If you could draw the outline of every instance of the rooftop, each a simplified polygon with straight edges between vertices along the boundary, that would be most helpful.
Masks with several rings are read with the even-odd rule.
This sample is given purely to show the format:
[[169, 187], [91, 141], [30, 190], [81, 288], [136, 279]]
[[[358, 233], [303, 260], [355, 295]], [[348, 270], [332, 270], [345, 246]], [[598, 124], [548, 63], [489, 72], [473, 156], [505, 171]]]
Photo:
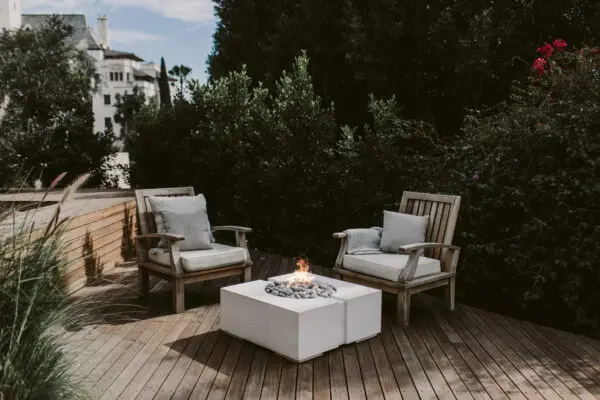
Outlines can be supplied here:
[[[77, 46], [83, 42], [88, 50], [101, 50], [101, 48], [88, 25], [84, 14], [60, 14], [58, 15], [65, 24], [71, 25], [74, 29], [73, 33], [67, 42], [70, 45]], [[32, 30], [37, 30], [56, 14], [22, 14], [22, 23], [23, 27], [30, 26]]]
[[145, 61], [133, 53], [114, 50], [107, 49], [109, 50], [105, 50], [104, 55], [105, 59], [128, 59], [136, 61]]

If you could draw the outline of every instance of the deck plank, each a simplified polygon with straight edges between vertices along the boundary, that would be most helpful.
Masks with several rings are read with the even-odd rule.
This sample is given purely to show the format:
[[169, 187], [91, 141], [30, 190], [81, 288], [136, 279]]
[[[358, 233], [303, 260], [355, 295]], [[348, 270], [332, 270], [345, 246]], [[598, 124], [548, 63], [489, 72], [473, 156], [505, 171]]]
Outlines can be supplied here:
[[326, 355], [318, 358], [313, 361], [313, 377], [314, 381], [313, 394], [315, 400], [326, 400], [331, 398], [330, 374], [329, 369], [329, 359]]
[[231, 379], [225, 398], [233, 400], [242, 400], [244, 392], [248, 379], [249, 374], [256, 349], [255, 345], [248, 345], [243, 343], [243, 348]]
[[313, 398], [313, 388], [314, 376], [313, 359], [303, 363], [298, 366], [298, 375], [296, 389], [296, 400], [307, 400]]
[[473, 323], [465, 314], [462, 308], [457, 308], [456, 315], [463, 325], [473, 336], [478, 343], [496, 363], [503, 372], [508, 377], [527, 399], [545, 400], [526, 377], [524, 371], [516, 369], [512, 363], [505, 357], [504, 352], [500, 351], [496, 345], [488, 338], [478, 325]]
[[152, 399], [156, 394], [178, 361], [180, 357], [184, 352], [192, 338], [196, 335], [208, 313], [210, 307], [201, 307], [195, 315], [196, 319], [190, 322], [183, 331], [180, 336], [171, 346], [167, 351], [160, 363], [140, 392], [137, 399]]
[[329, 372], [331, 395], [331, 399], [336, 400], [349, 399], [349, 395], [348, 386], [345, 375], [342, 348], [338, 348], [328, 353], [329, 365]]
[[[296, 399], [300, 400], [353, 399], [509, 399], [555, 400], [577, 398], [586, 400], [600, 397], [600, 341], [518, 320], [460, 304], [454, 312], [445, 311], [441, 301], [431, 296], [418, 296], [413, 306], [420, 302], [409, 327], [403, 328], [388, 317], [395, 311], [385, 304], [381, 335], [364, 342], [342, 346], [305, 363], [296, 364], [254, 344], [231, 337], [220, 330], [219, 319], [218, 286], [233, 283], [225, 279], [210, 285], [198, 285], [186, 294], [195, 305], [181, 314], [173, 314], [170, 308], [170, 284], [152, 278], [151, 301], [145, 303], [137, 299], [135, 289], [137, 280], [135, 268], [111, 270], [111, 282], [75, 291], [76, 298], [110, 298], [97, 320], [79, 330], [64, 331], [61, 337], [66, 353], [73, 361], [84, 386], [95, 399], [208, 399], [213, 400]], [[253, 251], [252, 277], [262, 279], [291, 272], [295, 269], [295, 260], [263, 252]], [[330, 268], [314, 266], [312, 272], [328, 276]]]
[[255, 352], [254, 357], [246, 385], [243, 398], [248, 400], [260, 398], [262, 387], [265, 377], [269, 353], [265, 350], [261, 348], [257, 348]]
[[388, 324], [383, 322], [382, 331], [380, 337], [390, 363], [391, 371], [394, 375], [397, 384], [404, 399], [418, 398], [419, 396], [416, 388], [405, 363]]
[[366, 399], [366, 395], [360, 368], [356, 346], [354, 345], [347, 345], [342, 348], [342, 352], [349, 399], [352, 400], [359, 400]]
[[277, 399], [277, 397], [279, 390], [280, 379], [281, 375], [282, 365], [285, 360], [273, 353], [270, 353], [268, 357], [267, 367], [264, 378], [262, 390], [259, 398], [267, 400], [272, 399]]
[[[543, 380], [542, 376], [538, 375], [520, 356], [516, 354], [510, 346], [505, 342], [503, 337], [496, 334], [488, 324], [477, 314], [472, 311], [472, 309], [464, 306], [460, 308], [468, 315], [470, 321], [475, 324], [480, 329], [490, 342], [494, 344], [498, 349], [513, 365], [533, 386], [544, 399], [553, 400], [561, 399], [559, 393], [553, 390], [552, 386]], [[525, 394], [529, 398], [529, 394]]]
[[232, 376], [238, 362], [243, 346], [243, 341], [234, 338], [230, 343], [220, 368], [215, 378], [209, 393], [208, 398], [210, 400], [217, 400], [224, 399], [230, 385]]

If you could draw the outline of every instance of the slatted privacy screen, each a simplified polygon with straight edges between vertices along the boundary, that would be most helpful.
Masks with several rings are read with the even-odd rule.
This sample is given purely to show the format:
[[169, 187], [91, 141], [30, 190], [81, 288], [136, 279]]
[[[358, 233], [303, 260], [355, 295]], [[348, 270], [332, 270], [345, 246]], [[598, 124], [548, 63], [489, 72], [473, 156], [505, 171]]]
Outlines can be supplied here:
[[[429, 215], [429, 221], [426, 233], [425, 242], [430, 242], [448, 244], [452, 244], [453, 237], [460, 205], [460, 196], [443, 195], [424, 193], [408, 192], [404, 192], [400, 206], [400, 212], [415, 215], [422, 216]], [[444, 252], [440, 249], [429, 249], [425, 251], [425, 256], [433, 258], [440, 259]]]

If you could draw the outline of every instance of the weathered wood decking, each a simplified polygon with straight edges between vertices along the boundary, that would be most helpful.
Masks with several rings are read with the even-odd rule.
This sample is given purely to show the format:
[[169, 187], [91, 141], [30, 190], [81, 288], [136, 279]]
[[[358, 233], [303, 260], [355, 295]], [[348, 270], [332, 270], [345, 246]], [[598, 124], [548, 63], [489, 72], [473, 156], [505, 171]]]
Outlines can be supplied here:
[[[385, 318], [381, 335], [366, 342], [341, 347], [317, 359], [298, 365], [285, 360], [262, 348], [230, 337], [219, 330], [218, 287], [211, 285], [190, 285], [187, 289], [187, 312], [172, 315], [170, 287], [164, 282], [154, 281], [150, 300], [142, 308], [135, 292], [137, 270], [130, 268], [118, 268], [109, 278], [118, 283], [100, 282], [77, 293], [86, 298], [110, 299], [112, 303], [99, 314], [100, 323], [64, 334], [67, 352], [75, 361], [78, 373], [94, 399], [330, 399], [589, 399], [600, 398], [600, 342], [458, 304], [456, 312], [447, 312], [434, 297], [415, 297], [410, 327], [404, 329]], [[294, 260], [258, 253], [254, 257], [253, 279], [277, 275], [293, 270]], [[393, 315], [393, 307], [384, 304], [385, 313]], [[315, 267], [314, 272], [321, 273], [321, 268]]]

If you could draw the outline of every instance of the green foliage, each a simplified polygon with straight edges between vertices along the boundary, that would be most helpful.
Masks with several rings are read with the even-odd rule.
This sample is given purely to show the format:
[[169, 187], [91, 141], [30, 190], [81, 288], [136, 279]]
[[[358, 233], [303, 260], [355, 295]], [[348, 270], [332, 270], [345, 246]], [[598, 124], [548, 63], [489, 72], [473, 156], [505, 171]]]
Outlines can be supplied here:
[[[59, 340], [65, 326], [71, 326], [86, 320], [89, 311], [85, 302], [69, 302], [63, 278], [67, 262], [64, 257], [65, 253], [61, 238], [65, 220], [59, 221], [60, 202], [53, 217], [47, 225], [36, 231], [31, 230], [35, 210], [13, 226], [2, 225], [0, 236], [0, 399], [83, 399], [85, 394], [79, 390], [73, 375], [75, 371], [66, 356]], [[82, 184], [85, 176], [74, 183], [68, 190], [63, 202]], [[6, 217], [5, 213], [0, 216], [0, 222]]]
[[245, 71], [231, 73], [206, 85], [193, 83], [189, 86], [190, 100], [178, 98], [171, 110], [142, 109], [135, 117], [135, 134], [130, 137], [127, 143], [133, 165], [131, 172], [132, 182], [137, 187], [175, 186], [192, 184], [208, 198], [212, 223], [246, 223], [254, 228], [252, 243], [256, 246], [289, 254], [303, 253], [329, 263], [336, 250], [330, 233], [359, 225], [370, 226], [381, 221], [383, 207], [395, 208], [403, 190], [424, 188], [436, 167], [429, 159], [437, 148], [433, 129], [425, 123], [405, 121], [395, 100], [378, 101], [372, 97], [370, 110], [374, 123], [365, 125], [365, 136], [358, 135], [356, 128], [345, 127], [340, 130], [336, 124], [333, 105], [326, 106], [315, 93], [306, 55], [296, 59], [292, 71], [283, 73], [272, 94], [260, 85], [255, 86]]
[[511, 93], [511, 101], [487, 112], [472, 112], [468, 118], [464, 135], [453, 147], [454, 175], [444, 177], [450, 191], [464, 193], [459, 231], [464, 249], [459, 273], [461, 293], [465, 298], [547, 323], [575, 325], [581, 328], [599, 327], [600, 295], [597, 290], [600, 260], [597, 245], [600, 241], [598, 218], [600, 191], [598, 180], [600, 153], [600, 57], [596, 49], [585, 48], [580, 52], [554, 52], [540, 78], [535, 71], [529, 81], [515, 84]]
[[135, 125], [135, 117], [148, 103], [144, 92], [136, 85], [133, 89], [131, 94], [123, 95], [117, 93], [115, 97], [115, 109], [114, 122], [121, 125], [121, 135], [122, 139], [128, 136], [130, 132], [131, 125]]
[[65, 44], [65, 40], [72, 32], [72, 27], [66, 25], [56, 16], [37, 31], [20, 30], [15, 32], [6, 30], [0, 33], [0, 98], [8, 98], [4, 116], [0, 121], [0, 145], [4, 154], [0, 162], [0, 185], [12, 184], [11, 177], [16, 169], [21, 168], [35, 178], [40, 177], [45, 184], [62, 171], [69, 171], [76, 175], [91, 171], [96, 174], [89, 183], [94, 184], [101, 180], [101, 166], [112, 151], [113, 136], [111, 131], [94, 133], [91, 91], [94, 74], [93, 64], [87, 55]]
[[246, 64], [249, 76], [273, 91], [278, 77], [303, 48], [310, 55], [315, 88], [326, 102], [335, 101], [339, 122], [361, 127], [368, 118], [367, 105], [369, 92], [382, 99], [396, 95], [407, 117], [431, 121], [444, 136], [459, 133], [466, 107], [478, 107], [506, 100], [512, 81], [522, 74], [522, 59], [528, 58], [532, 47], [553, 35], [568, 37], [574, 46], [597, 42], [600, 23], [600, 8], [596, 2], [579, 0], [551, 1], [474, 0], [396, 1], [381, 0], [361, 1], [354, 0], [302, 1], [216, 0], [217, 29], [214, 35], [214, 49], [208, 60], [211, 79], [216, 79]]
[[540, 78], [535, 70], [528, 81], [514, 84], [509, 102], [488, 110], [470, 112], [461, 138], [449, 144], [440, 140], [429, 123], [407, 119], [400, 103], [393, 97], [382, 99], [370, 95], [367, 109], [368, 121], [362, 128], [336, 124], [333, 105], [327, 106], [315, 92], [306, 55], [299, 57], [291, 71], [283, 73], [272, 92], [254, 83], [244, 68], [203, 85], [193, 82], [189, 85], [190, 99], [178, 98], [171, 110], [143, 107], [134, 114], [135, 134], [129, 138], [132, 183], [139, 187], [191, 185], [208, 197], [210, 218], [214, 224], [242, 223], [254, 227], [251, 245], [285, 254], [302, 254], [323, 265], [331, 265], [338, 248], [330, 233], [348, 228], [381, 224], [382, 209], [396, 210], [403, 190], [453, 193], [464, 196], [456, 239], [463, 248], [459, 270], [459, 294], [464, 300], [547, 323], [591, 328], [597, 325], [599, 299], [593, 283], [598, 280], [596, 246], [600, 233], [596, 219], [600, 186], [596, 182], [599, 149], [600, 93], [599, 56], [594, 49], [585, 49], [581, 52], [554, 52]]

